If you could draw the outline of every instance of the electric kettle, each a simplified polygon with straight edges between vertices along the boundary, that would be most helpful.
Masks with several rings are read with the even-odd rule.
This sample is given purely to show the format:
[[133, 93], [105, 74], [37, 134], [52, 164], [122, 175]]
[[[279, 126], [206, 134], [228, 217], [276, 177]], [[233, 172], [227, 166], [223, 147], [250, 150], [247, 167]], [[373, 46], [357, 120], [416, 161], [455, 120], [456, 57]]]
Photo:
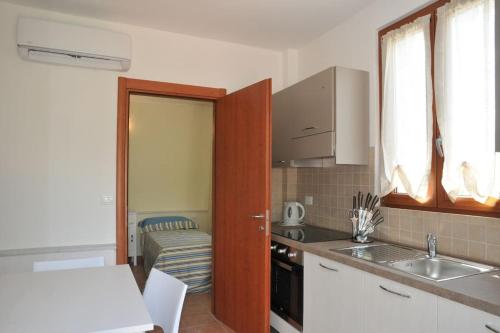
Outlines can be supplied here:
[[282, 225], [287, 226], [294, 226], [302, 224], [305, 214], [305, 208], [301, 203], [297, 202], [284, 202], [283, 217], [283, 221]]

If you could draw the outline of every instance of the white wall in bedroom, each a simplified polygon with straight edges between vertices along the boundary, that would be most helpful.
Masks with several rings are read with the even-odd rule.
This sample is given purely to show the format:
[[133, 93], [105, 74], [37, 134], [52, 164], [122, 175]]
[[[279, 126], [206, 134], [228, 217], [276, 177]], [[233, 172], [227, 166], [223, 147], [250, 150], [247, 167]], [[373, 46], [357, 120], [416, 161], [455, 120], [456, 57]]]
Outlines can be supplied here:
[[149, 215], [180, 215], [188, 217], [198, 224], [201, 231], [210, 233], [212, 225], [212, 167], [214, 128], [214, 104], [210, 101], [198, 101], [179, 98], [166, 98], [155, 96], [131, 95], [129, 109], [129, 153], [128, 176], [128, 210], [137, 214], [137, 222]]
[[109, 28], [131, 34], [133, 49], [132, 69], [127, 73], [120, 74], [128, 77], [226, 88], [231, 91], [268, 77], [273, 79], [274, 90], [282, 89], [282, 53], [274, 51], [143, 28], [70, 16], [0, 2], [0, 212], [0, 250], [30, 248], [115, 243], [115, 205], [101, 205], [101, 195], [115, 195], [116, 106], [118, 73], [112, 72], [35, 63], [21, 60], [17, 55], [16, 40], [16, 20], [19, 15], [47, 18], [72, 23]]

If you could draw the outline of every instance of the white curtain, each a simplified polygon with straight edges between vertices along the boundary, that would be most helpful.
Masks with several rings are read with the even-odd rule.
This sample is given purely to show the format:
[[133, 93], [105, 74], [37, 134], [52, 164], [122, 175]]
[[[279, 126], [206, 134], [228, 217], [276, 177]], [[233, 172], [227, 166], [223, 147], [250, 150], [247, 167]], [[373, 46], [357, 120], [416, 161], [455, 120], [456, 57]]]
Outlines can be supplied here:
[[438, 10], [435, 50], [435, 83], [437, 119], [442, 140], [444, 155], [443, 176], [441, 182], [451, 201], [455, 201], [458, 196], [472, 196], [477, 202], [485, 203], [490, 197], [498, 197], [500, 190], [499, 186], [500, 166], [495, 166], [500, 160], [495, 151], [495, 90], [494, 0], [453, 0]]
[[427, 15], [388, 33], [382, 37], [382, 68], [383, 96], [381, 134], [382, 156], [381, 191], [383, 196], [390, 193], [397, 187], [401, 190], [399, 184], [404, 187], [403, 191], [413, 198], [420, 202], [425, 202], [428, 198], [428, 188], [432, 157], [432, 138], [433, 130], [430, 31], [430, 15]]

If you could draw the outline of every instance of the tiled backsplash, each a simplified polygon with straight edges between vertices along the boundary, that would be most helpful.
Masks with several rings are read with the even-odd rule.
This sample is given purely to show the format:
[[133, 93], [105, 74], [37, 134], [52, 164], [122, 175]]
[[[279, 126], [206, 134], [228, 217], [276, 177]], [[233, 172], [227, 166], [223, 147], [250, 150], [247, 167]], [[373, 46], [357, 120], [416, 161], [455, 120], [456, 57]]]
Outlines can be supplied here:
[[[370, 152], [370, 164], [366, 166], [339, 165], [329, 168], [293, 168], [273, 169], [272, 176], [273, 221], [280, 220], [283, 201], [298, 201], [304, 203], [304, 197], [308, 195], [313, 196], [313, 205], [306, 206], [306, 223], [333, 229], [351, 231], [351, 226], [346, 213], [352, 206], [352, 196], [359, 191], [366, 193], [374, 189], [374, 148]], [[381, 208], [385, 221], [377, 229], [373, 236], [382, 240], [399, 243], [421, 248], [426, 248], [426, 234], [430, 232], [435, 233], [438, 238], [438, 253], [447, 254], [500, 265], [500, 218], [493, 218], [388, 208]]]
[[271, 187], [272, 191], [271, 195], [272, 201], [272, 205], [271, 209], [272, 213], [272, 221], [277, 221], [281, 219], [282, 213], [282, 208], [284, 200], [283, 196], [285, 189], [286, 184], [283, 179], [283, 175], [286, 169], [280, 168], [273, 168], [271, 177], [272, 179]]

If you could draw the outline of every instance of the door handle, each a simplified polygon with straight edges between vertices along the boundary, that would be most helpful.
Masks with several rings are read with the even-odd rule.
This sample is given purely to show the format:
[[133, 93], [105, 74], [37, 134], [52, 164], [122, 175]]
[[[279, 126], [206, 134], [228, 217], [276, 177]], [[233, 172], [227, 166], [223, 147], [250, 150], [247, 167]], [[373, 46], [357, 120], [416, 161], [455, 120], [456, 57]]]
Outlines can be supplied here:
[[269, 218], [270, 212], [269, 214], [269, 209], [266, 209], [265, 213], [259, 213], [257, 214], [249, 215], [250, 218], [256, 220], [264, 220], [264, 225], [259, 225], [258, 229], [260, 232], [265, 231], [266, 238], [268, 235], [269, 237]]

